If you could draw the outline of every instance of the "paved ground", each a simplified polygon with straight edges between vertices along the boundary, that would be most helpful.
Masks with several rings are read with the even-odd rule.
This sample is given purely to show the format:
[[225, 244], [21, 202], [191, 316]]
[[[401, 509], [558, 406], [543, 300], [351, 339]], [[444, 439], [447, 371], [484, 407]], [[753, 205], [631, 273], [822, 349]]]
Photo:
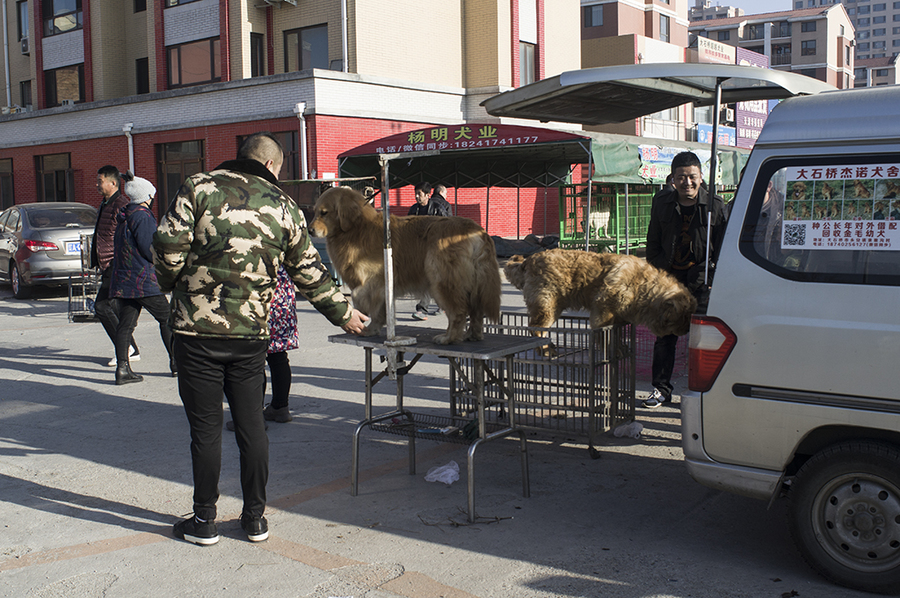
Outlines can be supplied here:
[[[172, 538], [171, 524], [192, 510], [188, 427], [154, 322], [145, 315], [136, 333], [144, 358], [134, 366], [146, 381], [118, 388], [113, 382], [112, 347], [98, 323], [69, 323], [65, 295], [43, 292], [34, 300], [16, 301], [6, 285], [0, 292], [0, 597], [260, 596], [386, 598], [707, 597], [862, 597], [858, 593], [831, 586], [813, 573], [797, 555], [786, 532], [784, 503], [767, 510], [765, 503], [713, 491], [693, 482], [683, 467], [677, 409], [637, 410], [645, 429], [641, 439], [603, 438], [601, 459], [591, 460], [583, 440], [573, 435], [529, 435], [531, 497], [523, 499], [516, 441], [500, 441], [479, 450], [476, 488], [477, 524], [466, 524], [466, 478], [449, 486], [423, 480], [428, 468], [454, 460], [465, 469], [465, 447], [419, 441], [418, 474], [407, 473], [406, 449], [400, 438], [367, 432], [362, 439], [362, 480], [359, 496], [349, 495], [351, 433], [363, 414], [363, 350], [326, 341], [338, 331], [305, 304], [299, 307], [304, 347], [290, 353], [294, 377], [291, 400], [294, 422], [270, 426], [269, 541], [249, 544], [235, 521], [240, 512], [237, 447], [225, 436], [219, 511], [221, 542], [203, 548]], [[405, 380], [408, 405], [438, 414], [447, 407], [447, 365], [425, 358]], [[395, 390], [388, 380], [376, 386], [376, 404], [390, 406]], [[506, 285], [503, 309], [522, 310], [521, 296]], [[400, 315], [406, 322], [413, 303], [400, 301]], [[423, 326], [441, 325], [443, 317], [434, 317]], [[645, 381], [638, 386], [642, 397], [649, 388]]]

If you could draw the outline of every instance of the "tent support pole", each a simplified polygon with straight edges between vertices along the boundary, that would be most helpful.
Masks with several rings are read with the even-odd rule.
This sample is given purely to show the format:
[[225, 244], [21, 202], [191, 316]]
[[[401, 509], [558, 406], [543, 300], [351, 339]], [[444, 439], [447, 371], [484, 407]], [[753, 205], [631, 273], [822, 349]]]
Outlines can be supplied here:
[[[713, 116], [713, 130], [711, 147], [710, 168], [710, 179], [708, 183], [710, 201], [709, 205], [712, 205], [712, 199], [716, 194], [718, 137], [719, 119], [719, 114], [722, 97], [722, 88], [723, 78], [717, 78], [715, 92], [715, 100]], [[710, 210], [708, 222], [704, 277], [704, 285], [709, 285], [709, 280], [710, 247], [711, 243], [711, 212]]]

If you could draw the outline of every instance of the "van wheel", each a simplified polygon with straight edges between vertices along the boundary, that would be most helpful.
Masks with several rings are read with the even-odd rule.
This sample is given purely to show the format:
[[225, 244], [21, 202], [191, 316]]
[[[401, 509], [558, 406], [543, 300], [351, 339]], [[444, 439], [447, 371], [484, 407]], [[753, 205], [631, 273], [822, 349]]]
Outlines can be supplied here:
[[804, 559], [821, 575], [837, 584], [870, 592], [891, 593], [900, 591], [900, 450], [893, 445], [877, 442], [857, 441], [838, 444], [816, 454], [801, 467], [792, 483], [790, 513], [791, 533]]

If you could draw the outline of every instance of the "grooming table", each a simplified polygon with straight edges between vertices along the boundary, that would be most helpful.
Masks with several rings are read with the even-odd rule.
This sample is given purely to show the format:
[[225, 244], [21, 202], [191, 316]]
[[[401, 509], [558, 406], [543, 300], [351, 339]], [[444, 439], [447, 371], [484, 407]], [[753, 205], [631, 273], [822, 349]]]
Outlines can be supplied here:
[[[481, 341], [443, 345], [435, 344], [432, 340], [442, 329], [401, 326], [396, 328], [396, 336], [415, 339], [415, 343], [398, 347], [390, 345], [398, 351], [398, 362], [403, 360], [402, 354], [415, 355], [409, 362], [397, 368], [397, 392], [395, 410], [377, 415], [373, 415], [372, 392], [374, 385], [389, 374], [387, 369], [373, 376], [372, 356], [375, 349], [388, 350], [388, 339], [382, 335], [366, 337], [344, 334], [328, 337], [331, 342], [360, 346], [365, 349], [365, 419], [358, 424], [353, 436], [351, 472], [351, 495], [356, 496], [358, 492], [359, 440], [361, 431], [365, 428], [408, 437], [409, 473], [415, 474], [415, 438], [469, 445], [467, 461], [468, 521], [474, 523], [474, 459], [477, 448], [484, 443], [515, 434], [519, 436], [523, 482], [523, 496], [530, 496], [526, 439], [524, 431], [515, 426], [516, 403], [515, 392], [506, 379], [506, 373], [513, 370], [513, 355], [547, 344], [542, 338], [489, 334]], [[432, 355], [449, 360], [451, 376], [456, 382], [450, 385], [450, 416], [416, 414], [403, 407], [404, 377], [424, 355]], [[485, 381], [500, 389], [500, 396], [489, 401], [506, 410], [506, 425], [486, 421]], [[476, 407], [467, 413], [459, 413], [456, 408], [462, 401]], [[474, 365], [468, 371], [460, 365], [464, 360]], [[466, 417], [475, 414], [477, 419]], [[457, 400], [463, 397], [468, 401]]]

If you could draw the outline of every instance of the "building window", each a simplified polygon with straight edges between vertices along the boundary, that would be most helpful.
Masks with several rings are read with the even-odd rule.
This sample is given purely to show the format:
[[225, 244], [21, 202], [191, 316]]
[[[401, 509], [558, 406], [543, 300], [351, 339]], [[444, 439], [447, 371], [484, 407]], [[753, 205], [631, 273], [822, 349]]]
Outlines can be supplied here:
[[791, 23], [786, 21], [784, 22], [780, 22], [775, 25], [773, 33], [774, 37], [790, 37], [792, 34]]
[[14, 188], [13, 181], [12, 158], [8, 159], [0, 159], [0, 210], [4, 210], [14, 205]]
[[198, 0], [165, 0], [165, 7], [167, 8], [179, 5], [186, 4], [197, 1]]
[[815, 0], [807, 0], [807, 6], [810, 7], [815, 7]]
[[816, 32], [816, 21], [806, 21], [801, 23], [801, 32]]
[[791, 64], [792, 50], [791, 44], [772, 45], [772, 53], [771, 60], [773, 65], [786, 65]]
[[755, 24], [747, 27], [747, 39], [765, 39], [765, 24]]
[[29, 37], [29, 20], [28, 1], [21, 1], [16, 3], [17, 17], [17, 24], [18, 40], [20, 41], [25, 38]]
[[803, 8], [803, 4], [802, 0], [797, 0], [799, 1], [795, 2], [795, 9], [801, 9]]
[[859, 6], [857, 9], [858, 14], [862, 15], [865, 14], [870, 14], [870, 7], [868, 6]]
[[872, 35], [875, 36], [884, 36], [886, 33], [886, 29], [882, 28], [877, 28], [872, 31]]
[[262, 76], [266, 74], [265, 61], [265, 55], [264, 38], [263, 34], [255, 33], [250, 33], [250, 55], [251, 77]]
[[893, 2], [893, 9], [898, 10], [896, 9], [900, 9], [900, 1], [895, 1], [897, 2]]
[[204, 168], [204, 143], [201, 139], [192, 141], [176, 142], [156, 145], [157, 163], [157, 179], [162, 187], [159, 191], [160, 197], [166, 200], [153, 202], [157, 212], [157, 218], [161, 217], [187, 177], [202, 172]]
[[892, 42], [892, 46], [895, 47], [900, 47], [900, 39], [894, 39]]
[[861, 18], [856, 22], [856, 26], [859, 27], [866, 27], [870, 25], [870, 19], [868, 18]]
[[872, 22], [874, 24], [882, 24], [886, 22], [886, 17], [884, 16], [876, 16], [878, 17], [873, 17]]
[[869, 31], [858, 31], [856, 37], [857, 40], [863, 39], [867, 39], [871, 36]]
[[730, 31], [719, 31], [718, 34], [718, 38], [717, 36], [718, 41], [726, 41], [730, 39]]
[[519, 41], [520, 57], [520, 85], [526, 85], [536, 81], [535, 56], [536, 58], [535, 45], [530, 43]]
[[149, 62], [148, 58], [140, 58], [135, 60], [136, 84], [136, 94], [146, 94], [150, 92]]
[[846, 47], [845, 45], [845, 65], [847, 65], [851, 64], [851, 60], [852, 56], [851, 52], [851, 48], [848, 44]]
[[900, 22], [900, 13], [896, 14], [895, 13], [892, 17], [892, 21], [895, 22]]
[[807, 40], [801, 42], [801, 56], [810, 56], [816, 54], [816, 40]]
[[862, 60], [870, 58], [869, 57], [869, 55], [862, 55], [862, 54], [858, 56], [858, 60]]
[[328, 51], [328, 39], [327, 24], [307, 28], [291, 30], [284, 32], [285, 72], [301, 71], [314, 68], [325, 69], [329, 68]]
[[839, 34], [840, 36], [844, 36], [845, 34], [845, 27], [842, 25], [840, 25], [839, 28]]
[[812, 69], [802, 69], [798, 72], [801, 74], [812, 78], [816, 78], [817, 72], [815, 68], [810, 68]]
[[146, 0], [134, 0], [134, 13], [142, 12], [146, 11]]
[[70, 165], [70, 155], [67, 153], [35, 156], [37, 176], [37, 201], [56, 202], [73, 201], [74, 182], [73, 175]]
[[44, 0], [42, 6], [44, 25], [44, 36], [50, 36], [82, 28], [82, 0]]
[[892, 33], [896, 35], [900, 34], [900, 27], [895, 27], [892, 29]]
[[854, 75], [855, 79], [860, 80], [864, 80], [866, 77], [866, 69], [865, 67], [861, 67], [859, 68], [855, 68], [854, 71]]
[[26, 81], [21, 81], [19, 85], [20, 89], [20, 106], [25, 108], [30, 109], [32, 105], [32, 92], [31, 79]]
[[877, 41], [872, 43], [872, 47], [873, 51], [881, 49], [882, 50], [886, 48], [886, 42], [884, 41]]
[[168, 58], [168, 88], [176, 88], [213, 82], [221, 80], [220, 48], [219, 38], [210, 38], [167, 48]]
[[764, 54], [766, 49], [762, 46], [755, 46], [753, 47], [748, 47], [747, 50], [753, 52], [759, 53], [760, 54]]
[[583, 6], [583, 13], [584, 27], [597, 27], [603, 25], [603, 6], [601, 5]]
[[889, 72], [888, 69], [877, 69], [874, 71], [874, 75], [878, 77], [887, 77]]
[[62, 105], [62, 101], [81, 102], [85, 101], [84, 88], [84, 64], [80, 64], [53, 70], [45, 71], [45, 91], [46, 107], [53, 107]]
[[659, 39], [664, 42], [670, 42], [670, 18], [664, 15], [660, 15], [660, 32]]
[[874, 4], [872, 7], [873, 11], [882, 11], [886, 10], [886, 4], [884, 3], [877, 3], [879, 4]]
[[856, 14], [856, 8], [846, 8], [848, 15], [852, 16]]
[[867, 51], [871, 48], [869, 42], [865, 42], [857, 45], [857, 51]]

